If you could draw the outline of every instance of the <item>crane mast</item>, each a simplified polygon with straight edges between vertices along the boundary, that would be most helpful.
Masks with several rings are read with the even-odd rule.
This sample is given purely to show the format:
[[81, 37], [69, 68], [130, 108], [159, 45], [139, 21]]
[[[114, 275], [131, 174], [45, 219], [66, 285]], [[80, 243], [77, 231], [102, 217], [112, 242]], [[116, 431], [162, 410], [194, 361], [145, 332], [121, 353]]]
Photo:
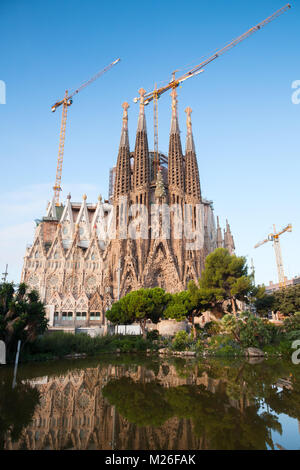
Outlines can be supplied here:
[[281, 248], [279, 238], [283, 233], [292, 231], [292, 226], [290, 223], [279, 232], [276, 232], [276, 228], [274, 224], [273, 227], [273, 233], [269, 234], [267, 238], [262, 241], [257, 243], [253, 248], [257, 248], [266, 243], [272, 240], [275, 253], [276, 262], [278, 274], [278, 279], [280, 286], [280, 287], [284, 287], [285, 283], [284, 271], [283, 264]]
[[[276, 18], [283, 14], [286, 11], [291, 8], [291, 4], [287, 4], [275, 12], [264, 20], [241, 35], [219, 50], [202, 62], [194, 67], [177, 79], [175, 77], [175, 72], [172, 73], [172, 80], [167, 85], [157, 89], [156, 85], [154, 90], [145, 94], [144, 97], [144, 105], [148, 105], [153, 99], [154, 103], [154, 157], [154, 171], [157, 171], [159, 164], [158, 139], [158, 109], [157, 102], [159, 97], [168, 90], [178, 87], [182, 82], [203, 72], [205, 67], [210, 63], [234, 47], [257, 31], [261, 29]], [[141, 99], [137, 97], [132, 100], [136, 103]]]
[[84, 88], [93, 82], [106, 72], [121, 60], [118, 58], [95, 75], [92, 78], [85, 82], [77, 89], [68, 96], [68, 90], [66, 90], [64, 98], [62, 100], [58, 101], [51, 107], [51, 111], [55, 112], [58, 107], [62, 105], [62, 115], [60, 132], [59, 143], [59, 147], [57, 163], [56, 178], [55, 183], [53, 187], [54, 193], [54, 201], [56, 206], [59, 206], [59, 199], [61, 188], [62, 167], [64, 154], [65, 134], [66, 130], [67, 114], [68, 107], [72, 105], [73, 102], [72, 97], [80, 92]]

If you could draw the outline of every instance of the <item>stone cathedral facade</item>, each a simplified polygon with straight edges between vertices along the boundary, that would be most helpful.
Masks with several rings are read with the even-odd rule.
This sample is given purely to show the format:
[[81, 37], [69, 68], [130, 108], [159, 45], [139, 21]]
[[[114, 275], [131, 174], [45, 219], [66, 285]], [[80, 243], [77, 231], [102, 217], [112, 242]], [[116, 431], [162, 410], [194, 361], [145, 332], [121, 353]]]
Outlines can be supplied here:
[[187, 128], [185, 154], [182, 149], [177, 112], [177, 99], [176, 88], [172, 92], [172, 114], [168, 156], [160, 154], [160, 158], [149, 150], [144, 109], [144, 90], [140, 89], [140, 106], [134, 151], [130, 150], [128, 131], [128, 104], [124, 102], [122, 129], [117, 161], [110, 187], [110, 198], [104, 201], [100, 195], [97, 203], [89, 203], [85, 194], [81, 202], [72, 202], [69, 194], [65, 203], [55, 207], [54, 201], [48, 204], [46, 215], [37, 224], [33, 243], [26, 250], [21, 280], [39, 291], [42, 299], [46, 304], [54, 325], [86, 326], [105, 325], [105, 312], [113, 302], [130, 291], [143, 287], [160, 286], [170, 293], [185, 289], [189, 280], [200, 278], [207, 255], [218, 247], [226, 247], [231, 254], [235, 250], [233, 238], [227, 221], [223, 235], [218, 220], [216, 225], [211, 201], [205, 200], [202, 195], [191, 121], [191, 109], [187, 107]]

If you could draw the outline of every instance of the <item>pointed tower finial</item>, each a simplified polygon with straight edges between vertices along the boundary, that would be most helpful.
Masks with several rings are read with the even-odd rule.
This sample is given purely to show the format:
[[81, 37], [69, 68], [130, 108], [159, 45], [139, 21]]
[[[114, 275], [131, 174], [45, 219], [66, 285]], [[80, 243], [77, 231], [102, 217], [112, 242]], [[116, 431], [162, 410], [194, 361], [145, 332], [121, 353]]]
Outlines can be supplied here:
[[102, 200], [102, 196], [103, 195], [99, 194], [98, 199], [99, 202], [103, 201]]
[[120, 147], [125, 146], [129, 147], [128, 130], [128, 112], [129, 104], [126, 102], [125, 101], [122, 105], [123, 111], [123, 115], [122, 122], [123, 120], [122, 127], [120, 143]]
[[140, 99], [140, 106], [138, 122], [138, 131], [146, 131], [146, 124], [144, 110], [144, 96], [146, 92], [143, 88], [142, 88], [139, 89]]
[[87, 198], [87, 195], [85, 193], [83, 196], [83, 197], [84, 202]]
[[223, 240], [221, 228], [219, 222], [219, 216], [217, 216], [217, 248], [222, 247], [224, 247], [224, 240]]
[[130, 106], [129, 106], [128, 102], [123, 102], [122, 105], [123, 111], [124, 109], [123, 116], [123, 120], [128, 119], [128, 113], [127, 111]]
[[171, 134], [174, 133], [179, 133], [178, 116], [177, 113], [177, 101], [178, 103], [177, 97], [177, 95], [178, 97], [176, 88], [175, 86], [172, 90], [172, 91], [170, 94], [172, 98], [172, 109], [171, 128]]
[[185, 111], [187, 115], [187, 130], [190, 131], [191, 131], [192, 124], [191, 123], [191, 117], [192, 109], [189, 107], [188, 106], [185, 110]]
[[195, 152], [195, 147], [193, 138], [192, 129], [191, 117], [192, 109], [189, 107], [188, 106], [185, 110], [185, 111], [187, 115], [187, 122], [186, 120], [187, 128], [186, 147], [186, 153], [190, 151]]
[[67, 199], [70, 200], [71, 200], [71, 193], [69, 192], [67, 196]]
[[185, 155], [185, 182], [186, 194], [195, 198], [199, 201], [201, 200], [201, 193], [199, 173], [194, 142], [193, 138], [192, 129], [191, 116], [192, 110], [189, 106], [185, 110], [187, 117], [186, 123], [187, 125], [186, 146]]

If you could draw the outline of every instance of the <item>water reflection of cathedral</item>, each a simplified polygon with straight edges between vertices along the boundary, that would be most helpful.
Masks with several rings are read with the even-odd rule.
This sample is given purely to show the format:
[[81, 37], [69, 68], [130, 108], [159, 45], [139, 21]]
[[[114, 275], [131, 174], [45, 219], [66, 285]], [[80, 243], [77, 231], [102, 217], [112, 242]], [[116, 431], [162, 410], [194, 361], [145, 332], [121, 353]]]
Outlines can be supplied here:
[[[72, 371], [63, 376], [49, 377], [44, 377], [30, 381], [31, 385], [37, 387], [41, 395], [40, 403], [36, 408], [30, 425], [23, 431], [22, 436], [17, 442], [13, 443], [8, 435], [6, 442], [5, 449], [28, 449], [32, 450], [51, 449], [157, 449], [204, 449], [208, 447], [205, 436], [197, 437], [193, 431], [193, 425], [191, 420], [172, 417], [160, 426], [149, 426], [141, 427], [131, 423], [119, 414], [102, 395], [102, 390], [112, 379], [128, 377], [137, 383], [151, 383], [155, 381], [161, 384], [166, 389], [183, 385], [193, 385], [202, 386], [212, 394], [225, 385], [218, 379], [210, 378], [205, 371], [201, 376], [197, 376], [197, 371], [192, 372], [186, 377], [180, 377], [174, 366], [167, 363], [160, 363], [158, 371], [154, 372], [141, 366], [137, 366], [129, 368], [125, 366], [110, 366], [103, 368], [98, 367]], [[239, 409], [250, 404], [229, 399], [225, 406], [232, 406]]]

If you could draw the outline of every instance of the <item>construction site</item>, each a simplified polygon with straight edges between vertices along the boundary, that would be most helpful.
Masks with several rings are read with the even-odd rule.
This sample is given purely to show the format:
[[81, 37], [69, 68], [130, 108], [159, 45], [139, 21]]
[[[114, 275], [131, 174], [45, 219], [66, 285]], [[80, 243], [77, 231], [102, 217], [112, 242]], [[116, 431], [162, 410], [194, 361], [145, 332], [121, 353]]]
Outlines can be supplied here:
[[[139, 104], [139, 113], [134, 147], [130, 145], [128, 133], [129, 103], [122, 103], [123, 111], [120, 142], [109, 176], [109, 193], [104, 200], [100, 194], [97, 201], [89, 202], [86, 193], [82, 197], [82, 201], [73, 201], [70, 193], [65, 201], [60, 200], [67, 118], [73, 100], [80, 92], [118, 64], [120, 59], [115, 60], [71, 93], [65, 91], [64, 97], [52, 104], [51, 112], [62, 109], [56, 177], [53, 189], [53, 197], [47, 208], [44, 216], [36, 221], [34, 240], [26, 249], [21, 280], [39, 292], [42, 301], [46, 304], [50, 327], [106, 327], [105, 313], [113, 303], [130, 291], [145, 287], [159, 286], [172, 293], [185, 289], [190, 280], [197, 281], [201, 276], [206, 256], [218, 247], [224, 247], [232, 254], [236, 248], [228, 220], [223, 231], [220, 226], [219, 217], [215, 218], [212, 200], [208, 200], [202, 197], [198, 164], [192, 128], [191, 109], [186, 102], [186, 139], [184, 151], [180, 135], [177, 104], [178, 99], [177, 88], [189, 79], [201, 75], [209, 64], [286, 12], [290, 8], [288, 4], [180, 76], [173, 72], [171, 80], [163, 87], [155, 87], [150, 93], [142, 88], [133, 102]], [[171, 119], [168, 154], [160, 153], [158, 142], [158, 99], [169, 90], [171, 95]], [[292, 229], [290, 224], [279, 232], [275, 231], [255, 248], [271, 240], [274, 244], [280, 285], [284, 285], [283, 265], [278, 236]], [[153, 149], [149, 148], [145, 112], [145, 106], [153, 103]], [[168, 215], [170, 224], [167, 236], [162, 227], [164, 206], [170, 207]], [[192, 230], [188, 233], [181, 226], [178, 234], [178, 220], [188, 220]], [[157, 228], [153, 226], [152, 212], [154, 207], [158, 209]], [[133, 226], [136, 230], [135, 237], [128, 236]], [[191, 247], [191, 242], [197, 239], [200, 243], [195, 247]]]

